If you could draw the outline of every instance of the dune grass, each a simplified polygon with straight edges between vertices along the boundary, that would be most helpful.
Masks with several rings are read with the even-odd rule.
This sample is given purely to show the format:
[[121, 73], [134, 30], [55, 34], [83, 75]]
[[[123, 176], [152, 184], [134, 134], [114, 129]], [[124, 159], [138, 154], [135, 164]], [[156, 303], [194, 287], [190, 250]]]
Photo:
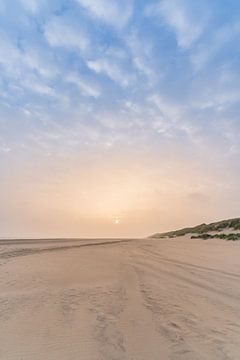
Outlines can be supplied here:
[[205, 239], [203, 240], [211, 239], [215, 238], [222, 239], [229, 241], [235, 241], [240, 240], [240, 233], [236, 233], [222, 234], [211, 234], [205, 233], [203, 234], [198, 235], [194, 236], [194, 235], [190, 237], [193, 239]]
[[[207, 236], [212, 236], [216, 238], [216, 235], [212, 235], [208, 234], [208, 232], [215, 231], [223, 231], [228, 229], [235, 230], [240, 230], [240, 218], [236, 218], [232, 219], [224, 220], [208, 224], [204, 223], [193, 227], [189, 227], [173, 231], [162, 233], [157, 233], [150, 236], [150, 238], [172, 238], [189, 234], [196, 234]], [[237, 240], [239, 239], [233, 239], [233, 235], [238, 235], [236, 234], [227, 234], [232, 236], [229, 236], [229, 240]], [[228, 240], [226, 237], [220, 237], [218, 238], [223, 238], [227, 240]], [[219, 234], [219, 236], [224, 235], [226, 234]]]

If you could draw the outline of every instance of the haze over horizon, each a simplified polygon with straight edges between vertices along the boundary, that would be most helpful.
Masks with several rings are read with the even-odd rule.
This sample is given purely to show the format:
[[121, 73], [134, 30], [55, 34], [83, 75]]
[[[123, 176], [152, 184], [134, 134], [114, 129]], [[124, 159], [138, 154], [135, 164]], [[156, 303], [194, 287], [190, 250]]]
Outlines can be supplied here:
[[240, 195], [239, 191], [240, 173], [240, 123], [239, 119], [240, 81], [239, 52], [237, 47], [240, 37], [239, 3], [235, 0], [223, 1], [158, 0], [154, 1], [108, 0], [2, 0], [0, 6], [0, 230], [0, 237], [99, 237], [144, 236], [196, 224], [240, 216]]

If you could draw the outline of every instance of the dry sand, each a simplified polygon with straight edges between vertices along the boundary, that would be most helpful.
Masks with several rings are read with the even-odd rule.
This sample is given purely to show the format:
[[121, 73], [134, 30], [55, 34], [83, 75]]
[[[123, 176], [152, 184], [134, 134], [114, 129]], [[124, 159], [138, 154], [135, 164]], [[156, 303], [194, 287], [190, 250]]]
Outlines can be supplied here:
[[240, 242], [226, 242], [222, 240], [195, 240], [186, 237], [177, 239], [109, 240], [49, 241], [0, 241], [0, 360], [159, 360], [169, 359], [184, 360], [240, 359]]

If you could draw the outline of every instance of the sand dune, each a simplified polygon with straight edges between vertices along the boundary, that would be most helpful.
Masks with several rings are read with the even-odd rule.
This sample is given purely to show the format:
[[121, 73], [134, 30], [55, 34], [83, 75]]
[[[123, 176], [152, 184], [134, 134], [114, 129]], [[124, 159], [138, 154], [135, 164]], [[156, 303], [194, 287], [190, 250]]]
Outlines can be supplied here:
[[240, 359], [240, 242], [227, 242], [220, 240], [194, 240], [186, 237], [176, 239], [110, 240], [99, 239], [93, 240], [40, 240], [0, 241], [0, 360], [6, 360], [62, 360], [151, 360]]

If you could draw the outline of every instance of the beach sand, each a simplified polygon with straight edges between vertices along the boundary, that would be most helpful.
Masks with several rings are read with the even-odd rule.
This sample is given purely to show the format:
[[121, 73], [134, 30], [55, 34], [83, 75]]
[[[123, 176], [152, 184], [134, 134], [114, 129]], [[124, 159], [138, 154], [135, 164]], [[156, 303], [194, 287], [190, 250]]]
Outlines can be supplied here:
[[0, 241], [0, 360], [168, 360], [170, 360], [213, 360], [240, 359], [240, 242], [193, 239], [183, 237], [174, 239], [134, 239], [114, 240], [109, 239], [77, 240], [44, 240]]

